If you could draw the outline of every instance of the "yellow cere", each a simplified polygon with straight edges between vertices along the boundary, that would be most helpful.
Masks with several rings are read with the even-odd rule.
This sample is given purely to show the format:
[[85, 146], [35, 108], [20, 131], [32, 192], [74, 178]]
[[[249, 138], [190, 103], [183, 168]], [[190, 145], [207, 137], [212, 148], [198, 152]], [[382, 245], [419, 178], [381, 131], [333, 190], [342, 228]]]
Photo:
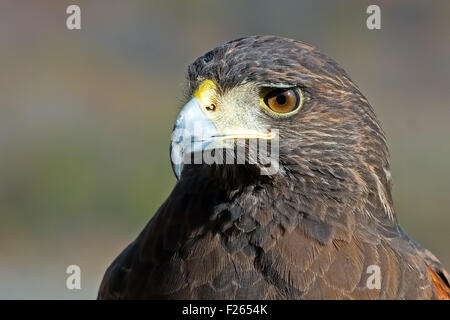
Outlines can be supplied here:
[[212, 101], [216, 94], [217, 85], [211, 80], [206, 80], [199, 86], [193, 95], [195, 97], [199, 99], [201, 105], [207, 105], [211, 104]]
[[[246, 139], [251, 139], [253, 138], [269, 140], [275, 138], [275, 132], [260, 132], [256, 129], [249, 128], [248, 126], [255, 123], [248, 110], [243, 112], [239, 109], [240, 107], [227, 99], [220, 98], [221, 102], [218, 101], [217, 92], [217, 85], [211, 80], [206, 80], [201, 83], [193, 95], [193, 97], [198, 99], [202, 110], [209, 120], [213, 122], [218, 131], [222, 136], [219, 140]], [[206, 108], [212, 104], [215, 104], [217, 108], [215, 112], [208, 112]], [[218, 105], [225, 102], [227, 104], [226, 107]]]

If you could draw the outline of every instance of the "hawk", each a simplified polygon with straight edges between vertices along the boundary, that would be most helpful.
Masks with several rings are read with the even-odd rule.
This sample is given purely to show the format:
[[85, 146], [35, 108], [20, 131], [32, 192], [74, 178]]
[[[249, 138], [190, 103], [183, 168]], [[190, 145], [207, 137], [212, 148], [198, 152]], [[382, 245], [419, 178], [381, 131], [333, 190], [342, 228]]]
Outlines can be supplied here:
[[[173, 167], [178, 180], [172, 192], [136, 239], [120, 254], [106, 271], [98, 293], [98, 299], [450, 299], [449, 276], [435, 256], [410, 238], [399, 226], [393, 206], [388, 148], [385, 135], [370, 104], [346, 73], [336, 62], [313, 47], [298, 41], [274, 36], [253, 36], [228, 42], [204, 54], [188, 67], [187, 86], [188, 101], [179, 114], [173, 132], [182, 130], [183, 135], [173, 135], [171, 145]], [[275, 157], [264, 163], [249, 155], [255, 148], [254, 141], [276, 146], [276, 166], [272, 165]], [[209, 152], [215, 159], [232, 154], [236, 161], [239, 144], [246, 155], [240, 163], [195, 161], [191, 158]]]

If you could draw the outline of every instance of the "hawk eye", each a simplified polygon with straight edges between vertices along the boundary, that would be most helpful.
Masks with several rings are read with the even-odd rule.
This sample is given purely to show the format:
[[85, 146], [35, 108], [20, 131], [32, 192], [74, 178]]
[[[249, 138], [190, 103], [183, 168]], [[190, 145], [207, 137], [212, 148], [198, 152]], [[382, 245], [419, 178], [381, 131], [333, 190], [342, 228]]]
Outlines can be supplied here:
[[297, 88], [291, 88], [287, 89], [283, 88], [279, 88], [270, 91], [264, 95], [263, 101], [266, 106], [272, 111], [277, 114], [285, 115], [290, 114], [295, 111], [301, 107], [302, 99], [302, 95], [301, 91]]

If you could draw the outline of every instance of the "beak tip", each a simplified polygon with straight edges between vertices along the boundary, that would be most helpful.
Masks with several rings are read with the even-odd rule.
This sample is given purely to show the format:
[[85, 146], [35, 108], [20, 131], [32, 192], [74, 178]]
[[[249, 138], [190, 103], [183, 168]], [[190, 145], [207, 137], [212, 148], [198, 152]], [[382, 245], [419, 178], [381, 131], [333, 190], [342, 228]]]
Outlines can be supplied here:
[[172, 164], [172, 169], [175, 176], [177, 180], [180, 180], [181, 172], [181, 165], [179, 164]]

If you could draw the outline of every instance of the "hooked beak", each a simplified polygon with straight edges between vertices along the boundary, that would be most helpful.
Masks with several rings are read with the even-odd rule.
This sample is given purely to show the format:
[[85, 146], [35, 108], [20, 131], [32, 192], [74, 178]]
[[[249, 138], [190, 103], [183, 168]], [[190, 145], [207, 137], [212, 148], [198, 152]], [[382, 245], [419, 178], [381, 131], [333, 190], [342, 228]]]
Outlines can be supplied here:
[[218, 139], [219, 134], [213, 122], [205, 116], [201, 109], [199, 99], [194, 97], [183, 107], [176, 120], [171, 137], [170, 152], [172, 168], [178, 180], [180, 177], [185, 155], [196, 152], [206, 150], [212, 143]]
[[[270, 132], [263, 133], [245, 128], [245, 124], [239, 124], [240, 120], [234, 120], [232, 124], [228, 123], [224, 126], [224, 121], [216, 114], [223, 111], [215, 110], [215, 104], [212, 109], [210, 97], [215, 94], [215, 84], [210, 80], [206, 80], [197, 90], [193, 97], [181, 110], [176, 120], [171, 137], [170, 152], [171, 162], [173, 171], [177, 178], [180, 179], [185, 157], [193, 153], [212, 149], [223, 148], [230, 148], [235, 145], [226, 142], [236, 139], [262, 139], [269, 140], [273, 138], [274, 134]], [[232, 115], [234, 119], [239, 117]]]

